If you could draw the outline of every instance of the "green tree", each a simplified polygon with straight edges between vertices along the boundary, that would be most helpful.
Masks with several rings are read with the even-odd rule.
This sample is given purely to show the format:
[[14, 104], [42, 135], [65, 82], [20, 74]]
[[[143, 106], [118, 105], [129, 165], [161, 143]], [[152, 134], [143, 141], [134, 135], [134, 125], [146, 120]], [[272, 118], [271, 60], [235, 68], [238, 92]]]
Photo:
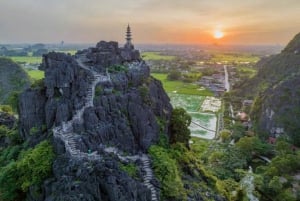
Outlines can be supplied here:
[[[33, 148], [27, 150], [18, 155], [18, 160], [7, 163], [4, 159], [10, 160], [16, 158], [16, 152], [18, 152], [18, 147], [15, 149], [10, 149], [6, 151], [1, 153], [0, 161], [2, 165], [6, 165], [0, 168], [0, 200], [5, 200], [9, 201], [20, 200], [16, 198], [21, 197], [24, 192], [27, 192], [30, 186], [39, 186], [45, 178], [47, 178], [51, 173], [52, 168], [52, 164], [54, 157], [54, 153], [53, 149], [51, 145], [48, 141], [43, 141]], [[2, 155], [5, 154], [5, 156]]]
[[23, 191], [27, 191], [28, 187], [35, 184], [40, 184], [43, 180], [45, 178], [51, 173], [52, 167], [52, 162], [54, 158], [54, 154], [53, 149], [49, 142], [45, 141], [44, 141], [39, 144], [33, 149], [30, 149], [24, 153], [24, 155], [20, 161], [19, 161], [17, 166], [20, 174], [21, 174], [20, 180], [21, 182], [21, 187]]
[[236, 143], [236, 147], [244, 154], [246, 155], [248, 159], [252, 159], [250, 158], [254, 155], [263, 155], [270, 154], [271, 150], [271, 147], [267, 144], [261, 142], [259, 138], [255, 137], [243, 137]]
[[19, 173], [16, 162], [12, 161], [7, 165], [5, 167], [1, 168], [0, 179], [0, 200], [12, 201], [16, 200], [16, 199], [19, 195], [20, 190], [19, 185]]
[[237, 123], [233, 124], [231, 129], [232, 131], [232, 138], [236, 141], [237, 141], [241, 138], [245, 136], [245, 130], [246, 132], [244, 125], [238, 122], [235, 122]]
[[268, 186], [271, 191], [271, 192], [276, 194], [277, 193], [281, 191], [279, 190], [281, 190], [283, 186], [281, 182], [280, 183], [280, 178], [278, 176], [274, 176], [270, 182], [269, 182]]
[[176, 160], [170, 157], [169, 153], [169, 150], [156, 145], [154, 145], [150, 147], [149, 152], [150, 155], [153, 160], [154, 171], [156, 176], [160, 182], [162, 187], [162, 194], [164, 198], [170, 198], [173, 200], [186, 200], [186, 196], [184, 190], [182, 181], [177, 167]]
[[20, 92], [16, 91], [13, 91], [9, 96], [7, 100], [7, 103], [11, 106], [13, 111], [16, 112], [18, 109], [19, 96]]
[[220, 136], [222, 140], [222, 142], [226, 142], [230, 140], [231, 134], [232, 133], [228, 130], [223, 130], [220, 132]]
[[181, 78], [181, 72], [173, 70], [174, 71], [172, 71], [167, 75], [167, 79], [172, 81], [175, 80], [180, 80]]
[[0, 108], [0, 110], [6, 113], [12, 114], [12, 110], [13, 111], [11, 106], [9, 105], [1, 105]]
[[188, 147], [190, 136], [190, 132], [189, 128], [188, 128], [191, 122], [191, 116], [182, 108], [175, 108], [172, 112], [171, 120], [170, 125], [171, 136], [170, 137], [170, 143], [173, 144], [179, 142], [183, 143]]
[[291, 144], [290, 144], [287, 142], [283, 140], [278, 140], [276, 143], [275, 148], [278, 154], [280, 155], [284, 155], [288, 153], [291, 153], [292, 151], [291, 146], [292, 148]]

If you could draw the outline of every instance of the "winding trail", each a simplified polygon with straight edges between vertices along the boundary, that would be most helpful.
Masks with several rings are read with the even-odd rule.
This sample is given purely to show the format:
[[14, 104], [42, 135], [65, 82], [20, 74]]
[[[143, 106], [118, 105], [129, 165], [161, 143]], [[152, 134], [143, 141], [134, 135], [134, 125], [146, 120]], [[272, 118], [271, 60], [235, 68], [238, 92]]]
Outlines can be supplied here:
[[[81, 137], [75, 133], [73, 129], [73, 123], [83, 123], [83, 114], [86, 108], [94, 106], [93, 102], [95, 93], [95, 88], [98, 83], [111, 81], [110, 76], [107, 72], [105, 75], [100, 74], [89, 67], [83, 63], [85, 59], [84, 55], [80, 55], [76, 60], [79, 66], [84, 69], [90, 72], [93, 76], [89, 81], [91, 83], [87, 91], [87, 94], [84, 106], [80, 109], [76, 111], [71, 120], [64, 122], [59, 126], [52, 128], [53, 136], [60, 139], [64, 142], [66, 151], [71, 157], [80, 160], [101, 161], [102, 159], [101, 155], [96, 152], [91, 153], [87, 153], [83, 152], [77, 147], [76, 142], [77, 137]], [[151, 181], [155, 179], [153, 172], [150, 166], [150, 159], [147, 154], [127, 156], [122, 156], [121, 152], [117, 148], [113, 147], [107, 147], [103, 150], [107, 153], [111, 153], [116, 155], [122, 162], [135, 161], [140, 160], [142, 165], [142, 169], [144, 173], [143, 178], [143, 183], [151, 192], [151, 201], [159, 201], [158, 197], [157, 192]]]

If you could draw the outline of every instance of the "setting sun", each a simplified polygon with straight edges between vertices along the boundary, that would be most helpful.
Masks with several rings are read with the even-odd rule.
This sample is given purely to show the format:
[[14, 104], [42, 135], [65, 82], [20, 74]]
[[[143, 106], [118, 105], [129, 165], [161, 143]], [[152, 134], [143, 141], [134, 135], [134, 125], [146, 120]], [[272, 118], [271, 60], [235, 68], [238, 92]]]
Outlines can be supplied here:
[[224, 35], [224, 33], [223, 32], [219, 30], [215, 30], [214, 33], [214, 38], [219, 39], [223, 37]]

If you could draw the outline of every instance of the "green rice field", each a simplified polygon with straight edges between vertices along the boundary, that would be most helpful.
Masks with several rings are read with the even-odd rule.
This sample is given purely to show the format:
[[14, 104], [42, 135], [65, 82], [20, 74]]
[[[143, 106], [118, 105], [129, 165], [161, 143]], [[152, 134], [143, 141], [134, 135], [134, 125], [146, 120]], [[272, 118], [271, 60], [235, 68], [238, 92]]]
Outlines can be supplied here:
[[216, 130], [217, 116], [215, 115], [216, 114], [199, 112], [199, 110], [206, 96], [191, 95], [172, 93], [168, 93], [169, 97], [170, 97], [172, 106], [175, 107], [181, 107], [185, 109], [189, 114], [192, 118], [192, 122], [190, 126], [191, 134], [192, 136], [197, 137], [208, 139], [213, 139], [215, 136], [215, 132], [209, 131], [206, 130], [200, 127], [199, 125], [203, 126], [211, 130]]
[[189, 95], [174, 93], [168, 93], [168, 97], [169, 96], [171, 100], [171, 105], [172, 103], [173, 107], [182, 107], [184, 106], [186, 111], [191, 112], [195, 112], [199, 111], [200, 107], [202, 103], [205, 98], [204, 96], [193, 95]]
[[143, 59], [146, 60], [165, 60], [169, 61], [175, 59], [175, 56], [163, 55], [158, 52], [144, 52], [141, 54]]
[[185, 83], [181, 81], [171, 81], [167, 80], [167, 74], [159, 73], [152, 73], [151, 75], [155, 78], [161, 81], [165, 90], [168, 92], [172, 92], [180, 94], [193, 95], [208, 96], [212, 96], [213, 94], [212, 92], [201, 87], [195, 84], [191, 83]]
[[42, 57], [38, 57], [26, 56], [22, 57], [24, 56], [18, 56], [14, 57], [8, 57], [11, 58], [14, 62], [19, 63], [23, 63], [34, 64], [38, 64], [42, 62]]

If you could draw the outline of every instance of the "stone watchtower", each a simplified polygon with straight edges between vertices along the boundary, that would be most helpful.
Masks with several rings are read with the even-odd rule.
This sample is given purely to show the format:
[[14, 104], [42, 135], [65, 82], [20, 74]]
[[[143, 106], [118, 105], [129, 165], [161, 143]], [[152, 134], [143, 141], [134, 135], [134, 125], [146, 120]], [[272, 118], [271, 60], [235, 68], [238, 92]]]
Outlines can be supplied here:
[[126, 43], [124, 47], [126, 48], [124, 49], [134, 49], [134, 47], [131, 41], [132, 40], [131, 29], [128, 23], [126, 34], [126, 38], [124, 39], [126, 39]]
[[121, 52], [121, 55], [124, 60], [128, 62], [134, 61], [138, 61], [141, 60], [139, 51], [134, 49], [134, 45], [132, 43], [132, 38], [131, 29], [128, 23], [126, 34], [126, 42], [123, 48], [120, 48]]

